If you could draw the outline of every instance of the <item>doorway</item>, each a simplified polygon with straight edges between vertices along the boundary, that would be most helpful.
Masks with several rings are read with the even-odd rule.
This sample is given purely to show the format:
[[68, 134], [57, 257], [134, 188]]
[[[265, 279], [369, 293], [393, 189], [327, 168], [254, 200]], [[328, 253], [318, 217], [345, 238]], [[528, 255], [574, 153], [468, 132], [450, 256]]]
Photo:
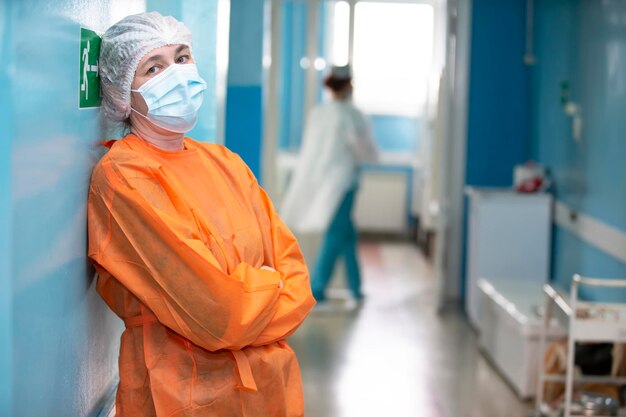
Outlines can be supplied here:
[[[358, 209], [355, 217], [364, 216], [375, 231], [396, 230], [417, 230], [437, 236], [430, 243], [431, 257], [434, 261], [439, 288], [438, 295], [440, 308], [459, 299], [461, 288], [460, 272], [463, 229], [462, 217], [469, 61], [471, 2], [452, 0], [349, 0], [270, 0], [271, 35], [268, 39], [266, 61], [266, 103], [263, 169], [264, 186], [277, 204], [289, 181], [289, 172], [295, 164], [307, 112], [311, 107], [325, 99], [320, 83], [330, 65], [351, 62], [354, 67], [355, 99], [364, 100], [364, 109], [379, 123], [373, 128], [394, 133], [387, 135], [376, 133], [384, 148], [384, 161], [393, 163], [370, 173], [377, 179], [367, 193], [367, 182], [361, 189], [362, 198], [385, 202], [394, 201], [383, 207], [365, 204], [370, 210]], [[372, 82], [367, 70], [359, 71], [359, 21], [367, 22], [368, 13], [377, 15], [360, 27], [363, 33], [383, 46], [381, 7], [390, 10], [404, 6], [412, 6], [432, 16], [432, 37], [428, 71], [421, 85], [421, 93], [412, 94], [413, 105], [404, 105], [400, 112], [377, 113], [376, 104], [368, 108], [367, 97], [374, 97], [380, 82]], [[307, 260], [315, 259], [316, 237], [305, 237], [301, 241]], [[401, 78], [393, 70], [404, 67], [397, 62], [380, 60], [380, 65], [386, 65], [395, 78]], [[399, 43], [386, 41], [401, 50], [413, 49], [405, 36]], [[367, 65], [367, 58], [361, 58], [362, 65]], [[422, 51], [428, 48], [422, 41]], [[419, 76], [409, 81], [417, 83]]]

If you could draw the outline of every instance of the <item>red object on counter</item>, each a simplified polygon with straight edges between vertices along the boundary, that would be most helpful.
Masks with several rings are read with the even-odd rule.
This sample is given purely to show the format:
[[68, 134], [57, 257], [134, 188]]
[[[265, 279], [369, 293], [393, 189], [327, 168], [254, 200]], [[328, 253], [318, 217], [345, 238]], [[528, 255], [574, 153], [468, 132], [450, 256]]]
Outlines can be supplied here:
[[516, 192], [527, 193], [532, 193], [540, 191], [544, 183], [543, 178], [539, 177], [535, 177], [519, 184], [516, 188]]

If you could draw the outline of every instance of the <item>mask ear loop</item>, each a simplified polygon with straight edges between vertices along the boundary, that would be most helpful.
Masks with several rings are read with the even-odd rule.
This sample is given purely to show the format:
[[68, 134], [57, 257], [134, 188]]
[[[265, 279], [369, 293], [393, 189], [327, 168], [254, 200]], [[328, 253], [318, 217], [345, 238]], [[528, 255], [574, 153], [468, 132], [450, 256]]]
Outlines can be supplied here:
[[[151, 120], [145, 115], [141, 113], [135, 109], [131, 106], [130, 109], [140, 116], [144, 118], [149, 121]], [[129, 91], [140, 94], [141, 96], [141, 92], [139, 90], [135, 89], [132, 89]]]
[[141, 113], [135, 109], [131, 106], [130, 109], [140, 116], [144, 118], [149, 121], [151, 120], [145, 115]]
[[[135, 109], [131, 106], [130, 109], [137, 114], [145, 119], [150, 123], [162, 129], [168, 130], [167, 128], [160, 126], [153, 121], [148, 117], [145, 115], [144, 115]], [[179, 133], [186, 133], [184, 132], [176, 132]], [[185, 148], [183, 149], [187, 149], [186, 146], [184, 144]]]

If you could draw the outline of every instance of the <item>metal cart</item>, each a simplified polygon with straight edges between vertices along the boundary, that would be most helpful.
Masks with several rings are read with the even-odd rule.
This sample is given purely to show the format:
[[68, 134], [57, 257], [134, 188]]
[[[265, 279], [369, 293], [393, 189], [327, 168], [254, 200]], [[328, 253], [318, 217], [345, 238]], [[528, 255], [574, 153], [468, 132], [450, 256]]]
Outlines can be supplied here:
[[[609, 288], [626, 288], [626, 280], [591, 278], [574, 275], [569, 297], [562, 291], [549, 284], [544, 285], [543, 289], [546, 297], [546, 307], [540, 339], [539, 364], [539, 378], [537, 386], [536, 403], [536, 416], [557, 416], [570, 417], [572, 412], [573, 388], [575, 383], [604, 383], [621, 385], [626, 384], [626, 377], [602, 376], [575, 376], [574, 351], [576, 342], [602, 343], [626, 343], [626, 300], [622, 303], [610, 303], [582, 301], [579, 297], [579, 290], [581, 286]], [[554, 306], [558, 307], [568, 322], [568, 349], [566, 374], [545, 374], [544, 359], [546, 348], [546, 330], [554, 315]], [[558, 410], [552, 410], [544, 401], [544, 386], [545, 382], [565, 382], [565, 399], [563, 413]]]

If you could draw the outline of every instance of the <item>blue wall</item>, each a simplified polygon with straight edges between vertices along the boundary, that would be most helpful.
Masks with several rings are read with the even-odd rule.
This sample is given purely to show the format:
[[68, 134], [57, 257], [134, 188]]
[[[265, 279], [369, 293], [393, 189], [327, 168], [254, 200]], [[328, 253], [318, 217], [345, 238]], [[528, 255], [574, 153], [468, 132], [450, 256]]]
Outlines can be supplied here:
[[286, 1], [282, 6], [281, 62], [280, 87], [281, 94], [280, 99], [279, 148], [283, 150], [298, 151], [301, 142], [305, 120], [304, 110], [306, 75], [300, 64], [300, 59], [307, 55], [306, 45], [307, 27], [307, 4], [303, 2]]
[[[626, 165], [623, 160], [626, 153], [626, 39], [626, 3], [619, 1], [602, 2], [570, 0], [540, 0], [536, 6], [537, 63], [532, 72], [533, 117], [532, 134], [532, 156], [550, 168], [555, 182], [556, 197], [571, 207], [626, 232]], [[626, 265], [564, 230], [556, 226], [553, 259], [553, 276], [558, 283], [569, 284], [572, 274], [626, 278]], [[584, 121], [583, 140], [579, 145], [572, 140], [571, 119], [565, 116], [560, 101], [560, 86], [563, 81], [571, 83], [572, 99], [582, 105]]]
[[[0, 153], [0, 416], [11, 415], [12, 381], [12, 320], [11, 239], [11, 223], [12, 211], [9, 203], [11, 196], [11, 140], [13, 133], [12, 101], [10, 95], [3, 93], [3, 98], [0, 102]], [[13, 48], [9, 41], [11, 4], [7, 2], [0, 2], [0, 63], [12, 62]], [[7, 66], [0, 64], [0, 91], [6, 92], [10, 91], [10, 77]]]
[[[116, 382], [118, 346], [122, 322], [111, 313], [96, 293], [94, 274], [86, 259], [86, 208], [87, 190], [92, 167], [103, 153], [99, 143], [103, 138], [99, 109], [78, 110], [79, 27], [83, 26], [102, 32], [112, 23], [130, 12], [144, 11], [145, 3], [140, 0], [6, 0], [0, 3], [0, 69], [0, 124], [2, 128], [0, 146], [0, 417], [65, 416], [80, 417], [97, 415], [111, 395]], [[211, 20], [216, 2], [186, 1], [182, 14], [183, 20], [191, 14], [190, 25], [193, 31], [203, 23], [210, 28], [216, 25]], [[203, 27], [200, 33], [207, 42], [193, 51], [201, 61], [205, 77], [211, 82], [212, 51], [215, 45], [210, 30]], [[214, 123], [214, 116], [202, 128], [207, 135]], [[210, 98], [205, 112], [212, 108]]]
[[11, 228], [8, 293], [12, 326], [10, 337], [2, 340], [11, 349], [11, 416], [56, 415], [86, 416], [96, 412], [115, 383], [117, 348], [120, 325], [94, 291], [93, 271], [86, 262], [86, 196], [91, 169], [100, 154], [95, 142], [102, 138], [98, 109], [78, 110], [79, 26], [102, 30], [110, 23], [113, 1], [96, 3], [90, 2], [12, 1], [7, 3], [6, 25], [2, 27], [9, 59], [2, 61], [3, 70], [11, 69], [6, 80], [10, 86], [3, 90], [3, 100], [9, 99], [13, 127], [2, 146], [7, 146], [11, 171], [1, 175], [11, 183], [11, 193], [7, 200], [9, 213], [1, 213]]
[[529, 69], [523, 62], [526, 31], [525, 25], [526, 7], [526, 0], [473, 0], [472, 5], [472, 26], [468, 128], [466, 176], [466, 184], [476, 186], [512, 186], [513, 169], [515, 165], [526, 161], [530, 155], [529, 142]]
[[262, 181], [262, 160], [263, 116], [263, 88], [259, 85], [229, 85], [227, 89], [226, 120], [226, 128], [225, 143], [228, 148], [242, 157], [259, 181]]
[[226, 104], [226, 114], [225, 145], [231, 150], [239, 154], [248, 165], [261, 182], [261, 171], [263, 128], [262, 120], [263, 112], [263, 44], [265, 32], [264, 22], [265, 10], [263, 0], [231, 0], [229, 71]]

